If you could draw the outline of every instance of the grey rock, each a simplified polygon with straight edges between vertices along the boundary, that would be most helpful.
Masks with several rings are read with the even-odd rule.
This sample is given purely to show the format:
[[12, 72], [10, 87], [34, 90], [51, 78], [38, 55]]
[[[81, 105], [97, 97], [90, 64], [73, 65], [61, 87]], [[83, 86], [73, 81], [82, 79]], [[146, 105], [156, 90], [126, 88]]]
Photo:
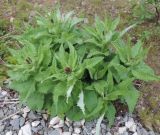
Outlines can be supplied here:
[[54, 129], [48, 131], [48, 135], [60, 135], [60, 132], [57, 130], [52, 130]]
[[73, 125], [75, 127], [81, 127], [82, 125], [81, 121], [77, 122], [74, 122]]
[[44, 120], [40, 120], [42, 121], [40, 122], [43, 127], [45, 127], [46, 124]]
[[5, 127], [5, 125], [0, 125], [0, 133], [4, 131]]
[[156, 134], [152, 131], [151, 131], [147, 134], [151, 135], [155, 135]]
[[0, 119], [4, 117], [4, 114], [2, 109], [0, 109]]
[[[18, 135], [32, 135], [31, 129], [31, 125], [29, 123], [27, 124], [22, 127], [21, 128]], [[22, 134], [20, 134], [21, 131]]]
[[24, 125], [25, 121], [26, 120], [22, 117], [19, 118], [20, 122], [20, 127], [22, 127]]
[[20, 124], [19, 118], [17, 118], [12, 120], [11, 121], [10, 123], [13, 127], [13, 129], [18, 130], [19, 130], [20, 126], [19, 128]]
[[107, 132], [106, 135], [113, 135], [109, 132]]
[[6, 135], [13, 135], [12, 131], [8, 131], [7, 133], [6, 131]]
[[33, 120], [37, 119], [36, 115], [32, 112], [34, 111], [30, 111], [28, 115], [28, 118], [32, 120]]
[[6, 114], [7, 114], [8, 110], [8, 108], [6, 107], [4, 108], [3, 109], [3, 113]]
[[141, 134], [142, 135], [148, 135], [148, 132], [143, 128], [140, 130]]
[[38, 133], [38, 128], [36, 127], [32, 127], [31, 129], [34, 133]]
[[64, 132], [68, 132], [69, 131], [69, 127], [65, 124], [64, 123], [63, 130]]

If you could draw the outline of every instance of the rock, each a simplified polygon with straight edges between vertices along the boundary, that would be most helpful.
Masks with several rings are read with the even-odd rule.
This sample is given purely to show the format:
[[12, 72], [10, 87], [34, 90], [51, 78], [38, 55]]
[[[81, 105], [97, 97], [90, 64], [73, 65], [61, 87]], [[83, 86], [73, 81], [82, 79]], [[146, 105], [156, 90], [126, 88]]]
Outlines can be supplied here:
[[149, 131], [149, 135], [154, 135], [156, 134], [152, 131]]
[[62, 120], [60, 120], [59, 123], [53, 126], [52, 127], [56, 129], [56, 128], [60, 128], [64, 126], [64, 121]]
[[127, 128], [125, 127], [119, 127], [118, 132], [120, 134], [124, 134], [122, 133], [126, 132]]
[[34, 111], [30, 111], [28, 115], [28, 118], [32, 120], [38, 119], [37, 118], [37, 116], [32, 112]]
[[81, 121], [76, 121], [78, 122], [74, 122], [73, 125], [74, 127], [78, 127], [78, 128], [82, 126], [82, 125]]
[[96, 129], [94, 129], [96, 128], [92, 129], [91, 133], [94, 134], [96, 133]]
[[135, 124], [133, 125], [129, 128], [129, 131], [136, 132], [136, 130], [137, 126]]
[[5, 135], [13, 135], [12, 131], [9, 131], [8, 133], [7, 131]]
[[13, 129], [18, 130], [19, 130], [20, 126], [19, 128], [20, 124], [19, 118], [17, 118], [12, 120], [11, 119], [10, 123], [13, 127]]
[[4, 114], [2, 109], [0, 109], [0, 119], [4, 117]]
[[52, 126], [55, 125], [60, 122], [61, 119], [57, 116], [57, 117], [52, 118], [49, 124]]
[[141, 129], [140, 130], [141, 135], [148, 135], [148, 132], [143, 128]]
[[135, 123], [131, 120], [132, 121], [125, 122], [125, 126], [128, 128], [131, 128]]
[[71, 135], [71, 133], [69, 132], [63, 132], [62, 135]]
[[61, 135], [59, 131], [57, 130], [49, 130], [48, 135]]
[[19, 135], [32, 135], [31, 129], [31, 125], [29, 123], [27, 124], [22, 127], [21, 128], [18, 134]]
[[30, 109], [27, 105], [23, 110], [24, 113], [26, 113], [30, 112]]
[[10, 118], [15, 119], [16, 119], [20, 117], [19, 115], [14, 115], [14, 116]]
[[0, 98], [5, 98], [3, 97], [7, 96], [7, 92], [5, 91], [1, 91], [0, 94]]
[[0, 125], [0, 133], [4, 131], [5, 127], [5, 125]]
[[43, 127], [45, 127], [46, 124], [44, 120], [40, 120], [42, 121], [40, 122]]
[[138, 135], [138, 133], [136, 132], [132, 135]]
[[77, 134], [79, 134], [81, 131], [81, 129], [79, 128], [74, 128], [74, 132]]
[[63, 130], [64, 132], [68, 132], [69, 131], [69, 127], [65, 124], [64, 123]]
[[22, 127], [24, 125], [25, 121], [26, 120], [22, 117], [19, 118], [20, 123], [20, 127]]
[[40, 121], [34, 121], [33, 123], [32, 121], [32, 126], [35, 127], [39, 125], [40, 123]]
[[113, 135], [109, 132], [107, 132], [106, 135]]
[[44, 120], [48, 120], [48, 115], [46, 114], [42, 114], [42, 115], [44, 119]]

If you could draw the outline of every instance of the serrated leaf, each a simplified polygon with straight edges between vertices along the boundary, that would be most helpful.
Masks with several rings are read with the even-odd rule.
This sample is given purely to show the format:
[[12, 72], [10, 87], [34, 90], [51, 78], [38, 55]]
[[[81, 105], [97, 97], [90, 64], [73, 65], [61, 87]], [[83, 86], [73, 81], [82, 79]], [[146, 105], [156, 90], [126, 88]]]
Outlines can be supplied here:
[[113, 104], [111, 103], [109, 103], [108, 105], [107, 103], [105, 115], [107, 118], [109, 122], [109, 126], [110, 128], [112, 124], [113, 125], [115, 118], [116, 110]]
[[37, 92], [32, 93], [28, 98], [27, 103], [27, 104], [29, 107], [36, 110], [36, 109], [41, 110], [43, 108], [44, 100], [44, 94], [41, 94]]
[[85, 114], [85, 107], [84, 98], [84, 94], [82, 90], [81, 93], [79, 95], [79, 99], [77, 103], [77, 106], [80, 107], [81, 111], [82, 109], [83, 114]]

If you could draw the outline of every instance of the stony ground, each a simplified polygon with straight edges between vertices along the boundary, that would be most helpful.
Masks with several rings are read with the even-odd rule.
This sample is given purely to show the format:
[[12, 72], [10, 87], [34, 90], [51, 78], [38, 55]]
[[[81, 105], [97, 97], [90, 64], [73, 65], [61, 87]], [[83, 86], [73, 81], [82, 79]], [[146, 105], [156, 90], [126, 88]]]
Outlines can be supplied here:
[[[96, 131], [96, 125], [97, 121], [96, 120], [88, 122], [84, 121], [84, 120], [76, 122], [70, 120], [66, 118], [65, 119], [61, 119], [58, 117], [50, 118], [45, 111], [38, 112], [34, 111], [32, 111], [26, 106], [20, 104], [18, 98], [18, 94], [6, 88], [1, 88], [0, 91], [0, 135], [95, 135]], [[159, 134], [152, 131], [147, 131], [136, 119], [134, 115], [125, 114], [123, 117], [121, 115], [116, 117], [115, 124], [112, 128], [109, 128], [106, 120], [104, 120], [101, 124], [101, 135], [159, 135]]]

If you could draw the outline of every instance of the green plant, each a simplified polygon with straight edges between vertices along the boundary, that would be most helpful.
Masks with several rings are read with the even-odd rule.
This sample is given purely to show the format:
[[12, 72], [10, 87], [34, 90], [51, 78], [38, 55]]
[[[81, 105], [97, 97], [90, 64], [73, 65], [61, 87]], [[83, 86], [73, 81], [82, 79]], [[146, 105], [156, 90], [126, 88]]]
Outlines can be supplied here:
[[141, 20], [146, 20], [146, 19], [150, 20], [154, 18], [156, 19], [156, 22], [157, 24], [160, 18], [160, 1], [158, 0], [139, 0], [135, 2], [134, 3], [133, 14], [134, 16], [139, 18]]
[[47, 109], [50, 114], [62, 117], [66, 116], [73, 120], [77, 120], [84, 119], [89, 120], [100, 117], [99, 123], [103, 116], [107, 117], [111, 126], [113, 124], [116, 111], [113, 101], [119, 100], [123, 103], [127, 103], [130, 112], [132, 112], [137, 101], [139, 93], [133, 85], [133, 80], [138, 79], [147, 81], [154, 80], [159, 80], [159, 77], [155, 76], [153, 70], [143, 62], [148, 49], [143, 49], [141, 40], [134, 45], [129, 42], [124, 42], [121, 37], [131, 28], [135, 26], [133, 25], [120, 32], [116, 30], [118, 24], [120, 19], [111, 20], [106, 18], [104, 22], [97, 17], [93, 26], [84, 25], [81, 19], [74, 17], [72, 12], [62, 15], [58, 9], [57, 12], [49, 13], [44, 17], [41, 16], [37, 18], [37, 27], [28, 27], [25, 32], [25, 33], [19, 36], [13, 36], [20, 42], [20, 46], [16, 50], [9, 48], [9, 50], [15, 60], [13, 63], [9, 63], [5, 66], [9, 67], [8, 74], [11, 81], [9, 86], [20, 93], [20, 99], [28, 104], [33, 109]]

